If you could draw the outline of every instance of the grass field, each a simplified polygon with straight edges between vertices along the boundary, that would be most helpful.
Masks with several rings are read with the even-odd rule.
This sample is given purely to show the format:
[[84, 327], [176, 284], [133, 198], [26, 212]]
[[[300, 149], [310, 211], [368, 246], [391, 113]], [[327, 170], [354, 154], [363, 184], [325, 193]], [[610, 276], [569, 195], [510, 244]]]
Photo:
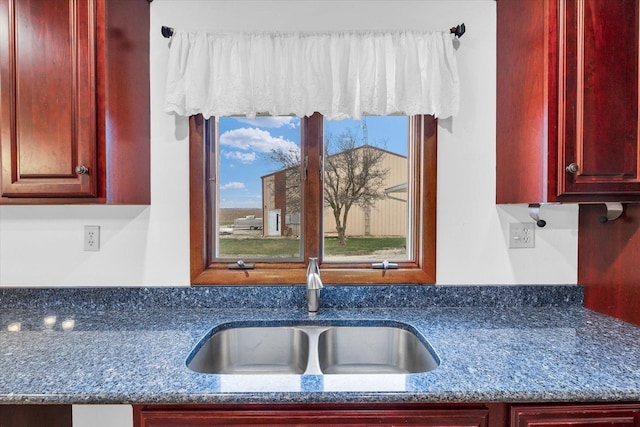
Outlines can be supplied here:
[[249, 258], [261, 257], [268, 258], [291, 258], [298, 257], [300, 252], [300, 240], [296, 239], [274, 238], [246, 238], [238, 239], [230, 238], [220, 239], [219, 245], [220, 247], [220, 253], [226, 256], [235, 256]]
[[337, 238], [324, 238], [325, 254], [332, 256], [340, 256], [369, 255], [381, 251], [404, 249], [406, 242], [405, 237], [352, 237], [347, 240], [346, 246], [340, 246]]
[[[220, 239], [220, 253], [224, 256], [234, 256], [250, 258], [262, 257], [267, 258], [292, 258], [299, 257], [300, 251], [300, 240], [296, 239], [278, 238], [248, 237], [239, 239], [231, 238]], [[362, 256], [371, 255], [377, 252], [394, 250], [403, 251], [406, 240], [402, 237], [350, 237], [347, 242], [346, 246], [340, 246], [336, 238], [327, 238], [324, 242], [326, 256]]]

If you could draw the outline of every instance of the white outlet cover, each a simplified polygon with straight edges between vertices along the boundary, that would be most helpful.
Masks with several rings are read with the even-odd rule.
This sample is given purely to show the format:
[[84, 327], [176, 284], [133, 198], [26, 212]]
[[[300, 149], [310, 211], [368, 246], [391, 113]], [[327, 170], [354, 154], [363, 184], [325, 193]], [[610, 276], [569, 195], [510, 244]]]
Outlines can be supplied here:
[[100, 226], [94, 225], [84, 225], [84, 251], [100, 251]]
[[509, 228], [509, 248], [535, 248], [535, 222], [527, 222], [525, 223], [510, 223]]

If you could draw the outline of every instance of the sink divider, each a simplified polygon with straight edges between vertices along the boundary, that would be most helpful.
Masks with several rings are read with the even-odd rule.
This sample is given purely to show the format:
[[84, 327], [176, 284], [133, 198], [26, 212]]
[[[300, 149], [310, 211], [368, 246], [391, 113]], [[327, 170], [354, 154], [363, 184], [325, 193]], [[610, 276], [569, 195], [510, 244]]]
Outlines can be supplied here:
[[320, 367], [318, 343], [319, 342], [320, 334], [330, 327], [310, 326], [297, 326], [296, 329], [299, 329], [306, 333], [309, 339], [309, 346], [307, 366], [303, 375], [324, 375]]

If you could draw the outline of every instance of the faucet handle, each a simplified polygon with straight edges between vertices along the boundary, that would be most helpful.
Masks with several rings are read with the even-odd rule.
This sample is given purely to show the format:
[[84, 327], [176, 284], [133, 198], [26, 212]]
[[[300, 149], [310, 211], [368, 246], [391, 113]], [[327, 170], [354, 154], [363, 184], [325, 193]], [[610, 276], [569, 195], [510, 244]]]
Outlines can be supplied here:
[[319, 266], [316, 257], [310, 257], [306, 275], [307, 295], [307, 304], [308, 312], [314, 314], [318, 311], [320, 303], [320, 290], [323, 286], [320, 276]]
[[307, 285], [307, 289], [310, 290], [322, 289], [323, 285], [320, 277], [320, 273], [318, 263], [316, 257], [310, 257], [306, 275]]

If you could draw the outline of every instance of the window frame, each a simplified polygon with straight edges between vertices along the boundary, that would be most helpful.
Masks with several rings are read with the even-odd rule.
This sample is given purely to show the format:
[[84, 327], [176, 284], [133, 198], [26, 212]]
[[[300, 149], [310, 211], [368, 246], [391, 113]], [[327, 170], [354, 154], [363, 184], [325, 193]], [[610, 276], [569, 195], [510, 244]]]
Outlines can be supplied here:
[[[228, 268], [228, 262], [210, 262], [212, 239], [212, 206], [210, 185], [216, 185], [210, 176], [209, 158], [212, 152], [210, 144], [216, 140], [208, 135], [215, 135], [215, 120], [205, 120], [201, 114], [189, 117], [190, 199], [190, 279], [192, 285], [288, 285], [305, 283], [307, 259], [314, 256], [320, 259], [322, 236], [321, 220], [323, 203], [320, 173], [309, 173], [303, 190], [304, 221], [303, 232], [304, 237], [303, 254], [301, 262], [255, 262], [255, 270], [234, 270]], [[361, 263], [321, 262], [320, 266], [323, 282], [327, 284], [435, 284], [436, 274], [436, 210], [437, 166], [437, 119], [430, 115], [418, 115], [410, 118], [409, 130], [411, 138], [419, 140], [415, 158], [418, 163], [416, 170], [420, 180], [414, 187], [416, 226], [413, 231], [414, 253], [410, 262], [400, 262], [398, 269], [376, 270]], [[301, 156], [307, 159], [307, 169], [319, 172], [322, 157], [323, 125], [323, 116], [315, 112], [311, 117], [301, 118], [302, 141], [318, 141], [303, 144]]]

